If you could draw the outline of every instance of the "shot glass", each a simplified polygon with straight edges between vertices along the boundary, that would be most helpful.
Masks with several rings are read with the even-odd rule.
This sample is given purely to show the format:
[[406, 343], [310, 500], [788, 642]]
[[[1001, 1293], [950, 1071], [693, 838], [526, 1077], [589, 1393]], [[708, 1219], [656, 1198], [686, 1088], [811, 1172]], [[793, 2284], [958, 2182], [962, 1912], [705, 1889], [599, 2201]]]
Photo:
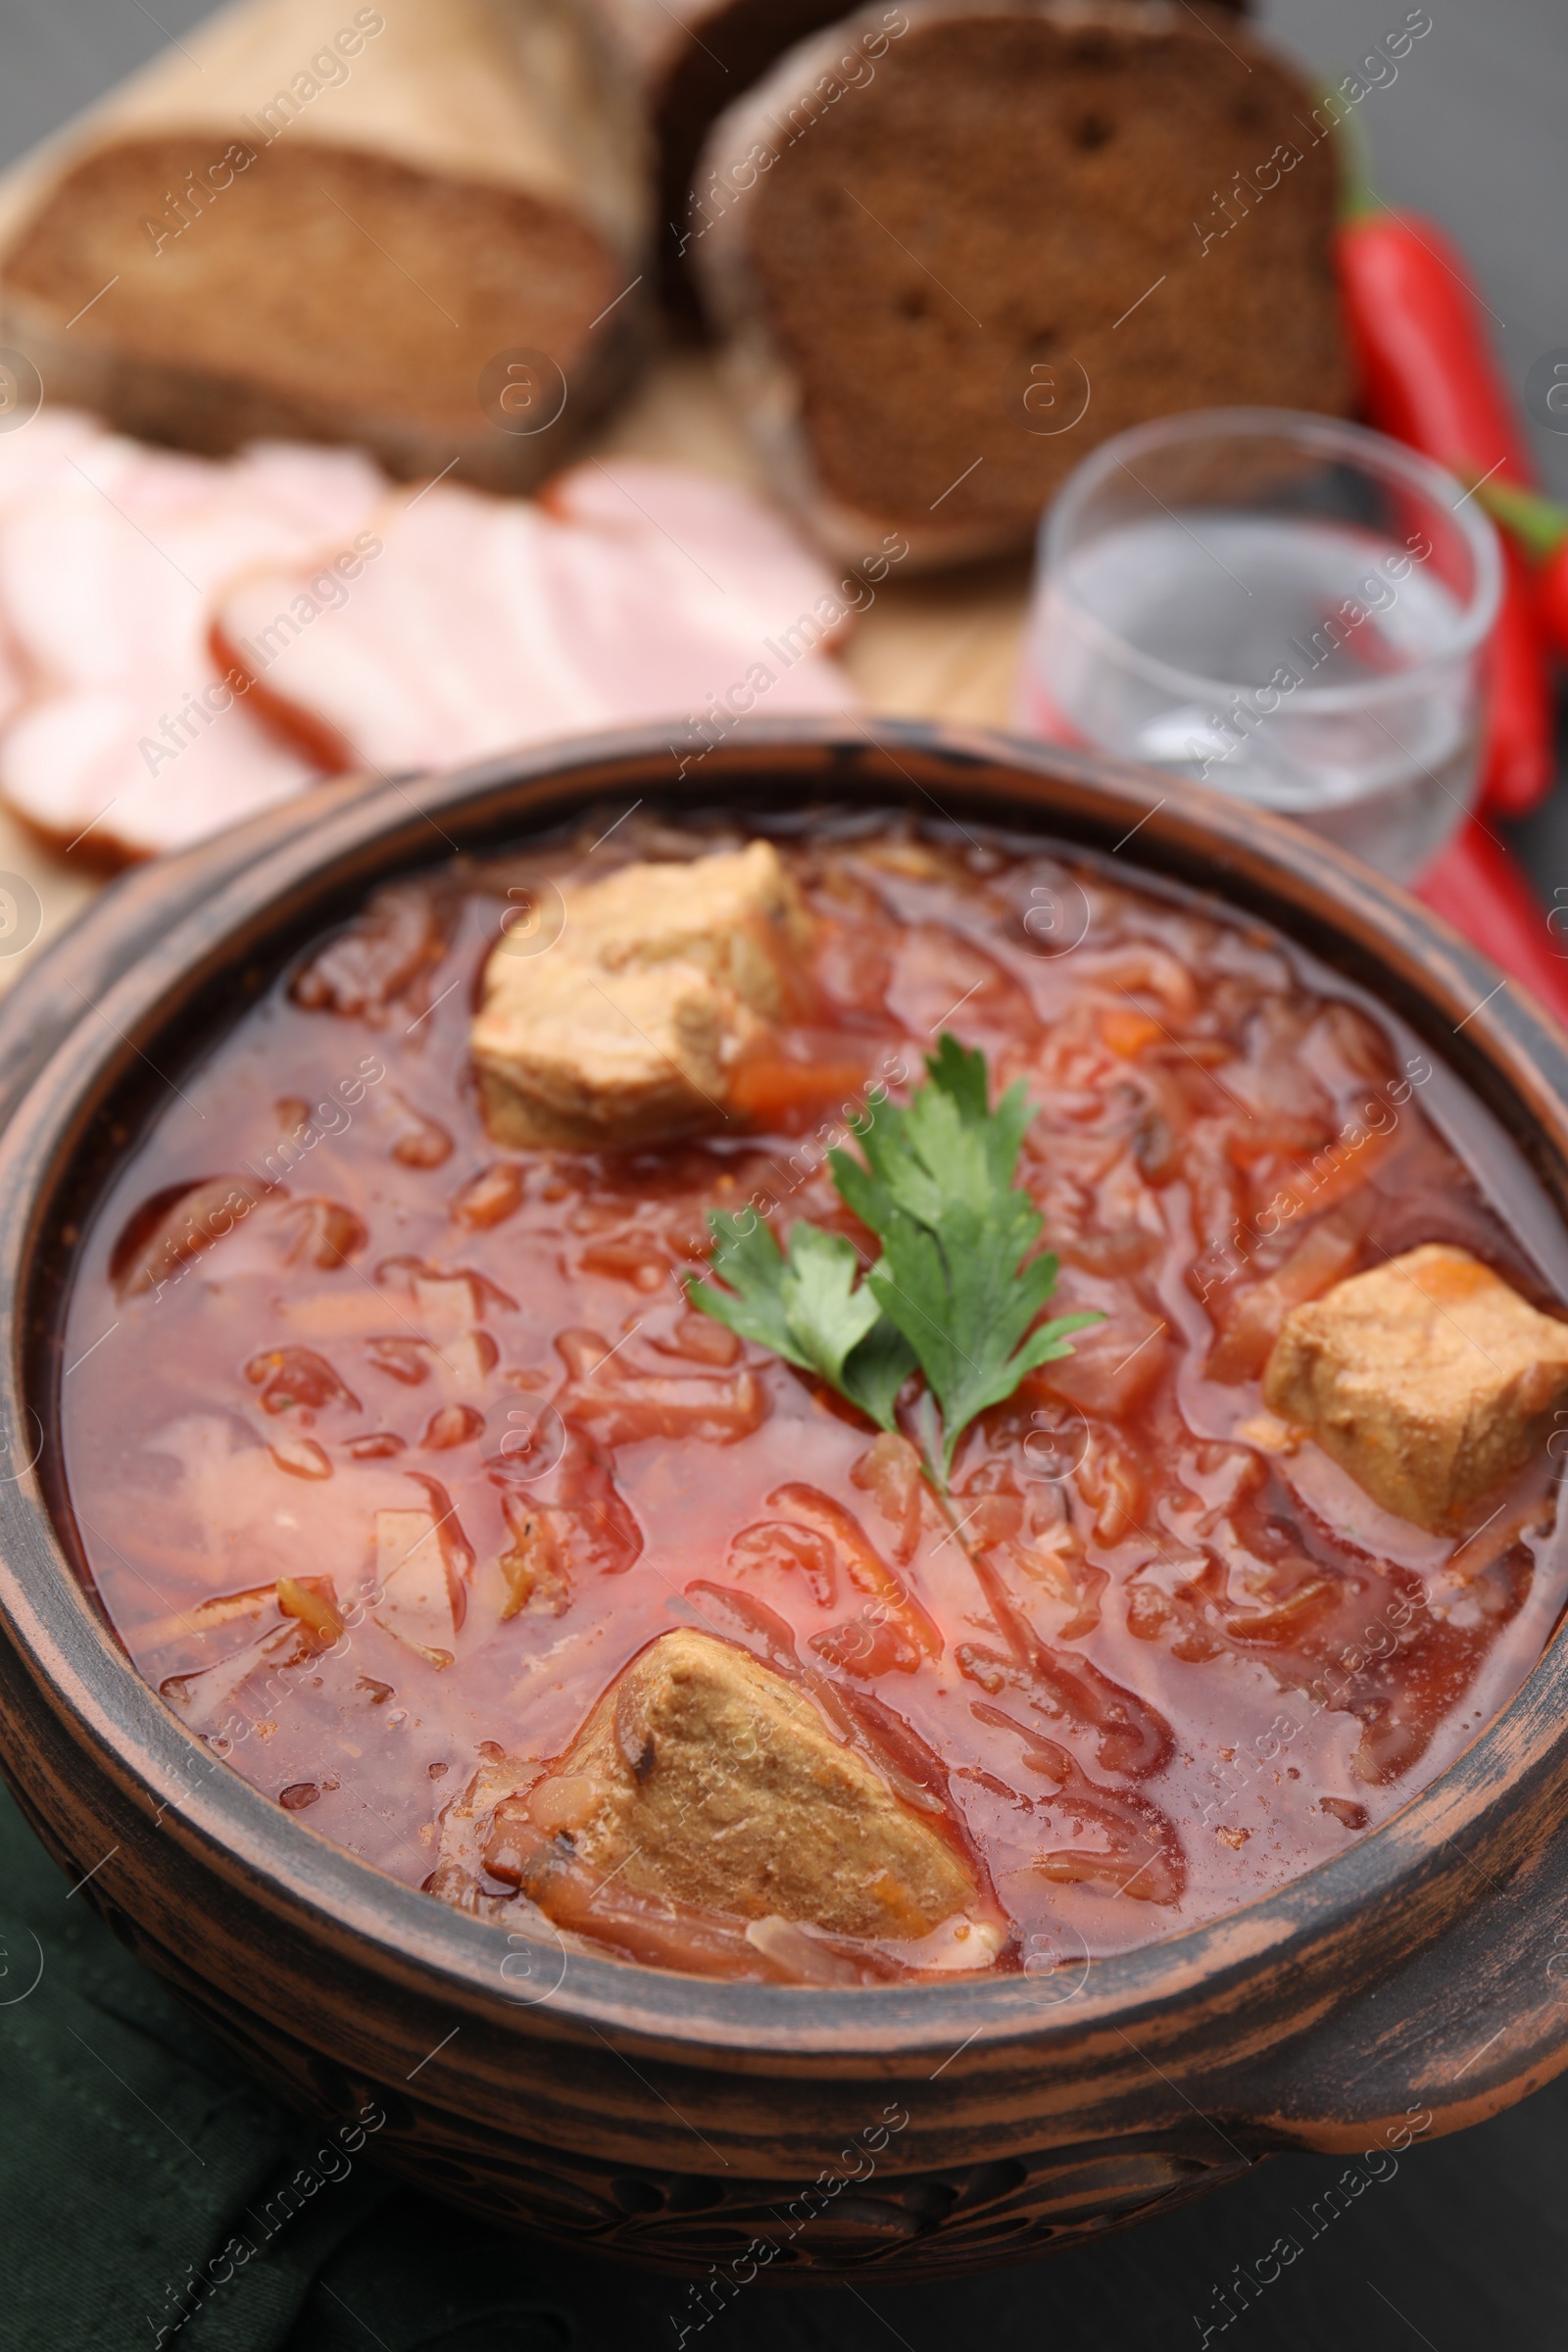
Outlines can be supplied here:
[[1404, 446], [1358, 426], [1303, 412], [1236, 408], [1174, 415], [1109, 439], [1072, 474], [1044, 518], [1015, 714], [1026, 733], [1097, 747], [1295, 818], [1400, 881], [1418, 878], [1471, 807], [1477, 790], [1483, 703], [1481, 662], [1500, 595], [1501, 558], [1494, 526], [1462, 484]]

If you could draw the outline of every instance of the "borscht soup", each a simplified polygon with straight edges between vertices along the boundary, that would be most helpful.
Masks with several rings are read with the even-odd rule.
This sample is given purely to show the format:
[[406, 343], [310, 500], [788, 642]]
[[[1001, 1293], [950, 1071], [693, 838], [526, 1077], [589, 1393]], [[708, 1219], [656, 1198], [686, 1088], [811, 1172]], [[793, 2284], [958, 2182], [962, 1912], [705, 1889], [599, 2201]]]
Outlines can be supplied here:
[[1221, 1915], [1348, 1848], [1453, 1760], [1530, 1673], [1568, 1592], [1556, 1508], [1557, 1430], [1568, 1426], [1568, 1244], [1522, 1158], [1439, 1059], [1365, 995], [1252, 917], [1140, 871], [1016, 833], [861, 810], [677, 823], [639, 810], [392, 882], [297, 956], [167, 1088], [128, 1146], [84, 1238], [69, 1302], [62, 1416], [71, 1513], [89, 1581], [136, 1667], [197, 1740], [304, 1824], [431, 1898], [571, 1948], [709, 1976], [812, 1985], [1070, 1970]]

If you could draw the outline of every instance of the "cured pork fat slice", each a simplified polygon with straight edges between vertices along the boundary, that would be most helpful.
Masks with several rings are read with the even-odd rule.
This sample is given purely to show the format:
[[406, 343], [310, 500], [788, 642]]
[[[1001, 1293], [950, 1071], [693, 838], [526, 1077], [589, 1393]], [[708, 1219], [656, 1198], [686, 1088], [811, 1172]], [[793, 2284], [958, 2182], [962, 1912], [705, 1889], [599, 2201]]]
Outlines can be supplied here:
[[643, 721], [675, 721], [679, 747], [695, 758], [753, 710], [771, 715], [841, 712], [857, 707], [853, 687], [824, 648], [855, 609], [828, 571], [757, 498], [720, 480], [661, 464], [621, 461], [608, 466], [593, 461], [559, 477], [540, 503], [496, 500], [443, 483], [384, 504], [372, 527], [382, 547], [346, 580], [310, 578], [301, 564], [270, 564], [231, 586], [220, 604], [214, 650], [254, 680], [270, 714], [305, 748], [385, 771], [455, 764], [554, 738]]
[[0, 790], [17, 813], [42, 833], [101, 858], [132, 858], [182, 847], [298, 790], [319, 769], [258, 726], [220, 672], [209, 646], [213, 602], [223, 580], [260, 563], [308, 565], [314, 549], [338, 547], [362, 528], [385, 487], [370, 461], [351, 451], [259, 444], [232, 461], [215, 462], [149, 448], [48, 412], [0, 446], [0, 602], [15, 700], [0, 750]]
[[[101, 428], [90, 418], [73, 410], [44, 411], [0, 434], [0, 519], [14, 511], [20, 504], [60, 479], [73, 479], [72, 466], [92, 444], [105, 438]], [[0, 728], [7, 724], [24, 701], [27, 688], [25, 668], [9, 616], [0, 610]]]

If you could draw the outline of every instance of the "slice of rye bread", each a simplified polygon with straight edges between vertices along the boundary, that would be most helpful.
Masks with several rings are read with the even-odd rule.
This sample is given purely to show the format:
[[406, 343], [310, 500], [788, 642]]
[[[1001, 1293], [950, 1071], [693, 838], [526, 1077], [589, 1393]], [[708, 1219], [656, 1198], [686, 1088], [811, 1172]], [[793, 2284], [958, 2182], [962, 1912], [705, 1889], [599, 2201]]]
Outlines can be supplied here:
[[[631, 303], [603, 318], [630, 274], [603, 236], [564, 202], [518, 188], [412, 167], [381, 153], [311, 140], [263, 148], [188, 129], [106, 145], [74, 166], [23, 227], [0, 264], [0, 313], [8, 337], [37, 366], [50, 400], [90, 408], [129, 434], [218, 456], [262, 436], [361, 444], [401, 478], [436, 474], [458, 461], [458, 478], [473, 486], [521, 492], [558, 467], [576, 434], [621, 384], [639, 340]], [[562, 374], [514, 375], [505, 407], [507, 357], [521, 350], [548, 355]], [[504, 428], [496, 416], [545, 419], [533, 432]]]
[[[591, 11], [651, 123], [654, 141], [661, 263], [666, 299], [686, 316], [695, 308], [695, 291], [683, 258], [706, 218], [698, 167], [712, 124], [792, 46], [845, 17], [842, 0], [683, 0], [673, 9], [662, 0], [590, 0]], [[876, 56], [860, 48], [852, 59], [848, 40], [839, 44], [830, 64], [841, 67], [853, 86], [862, 86], [876, 72]], [[908, 22], [905, 9], [891, 4], [874, 12], [893, 41]], [[1228, 14], [1247, 14], [1250, 0], [1214, 0]], [[709, 162], [728, 184], [723, 165]], [[730, 161], [740, 163], [748, 151], [745, 147]]]
[[[1343, 414], [1352, 394], [1331, 255], [1337, 184], [1332, 149], [1303, 83], [1245, 27], [1155, 0], [908, 0], [909, 31], [888, 50], [871, 84], [844, 94], [731, 201], [695, 249], [705, 294], [725, 333], [730, 376], [778, 487], [830, 548], [852, 561], [895, 527], [926, 565], [1003, 551], [1025, 542], [1057, 484], [1102, 439], [1157, 415], [1217, 405], [1274, 405]], [[822, 74], [824, 57], [881, 15], [871, 10], [797, 50], [712, 131], [704, 164], [764, 146]]]

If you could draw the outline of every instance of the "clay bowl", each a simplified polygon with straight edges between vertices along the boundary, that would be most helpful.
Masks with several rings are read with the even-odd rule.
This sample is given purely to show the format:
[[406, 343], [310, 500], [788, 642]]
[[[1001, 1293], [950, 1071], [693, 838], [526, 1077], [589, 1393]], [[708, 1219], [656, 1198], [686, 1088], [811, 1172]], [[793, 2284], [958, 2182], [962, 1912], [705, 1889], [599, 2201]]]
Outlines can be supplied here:
[[791, 806], [820, 800], [986, 815], [1121, 858], [1256, 911], [1384, 1001], [1520, 1140], [1556, 1208], [1568, 1206], [1568, 1041], [1466, 946], [1394, 888], [1302, 833], [1171, 781], [983, 734], [888, 725], [871, 738], [795, 725], [755, 728], [678, 783], [662, 740], [621, 737], [419, 782], [328, 786], [195, 852], [123, 880], [25, 981], [0, 1013], [0, 1291], [9, 1319], [0, 1410], [0, 1764], [54, 1854], [133, 1949], [289, 2100], [338, 2118], [374, 2099], [388, 2118], [374, 2148], [396, 2170], [479, 2213], [670, 2270], [776, 2279], [878, 2270], [906, 2278], [1020, 2258], [1158, 2210], [1282, 2148], [1361, 2151], [1425, 2109], [1435, 2132], [1470, 2124], [1539, 2086], [1568, 2058], [1568, 2013], [1549, 1936], [1568, 1897], [1568, 1651], [1558, 1640], [1500, 1717], [1454, 1765], [1382, 1829], [1274, 1895], [1170, 1940], [1060, 1977], [832, 1992], [699, 1981], [530, 1945], [394, 1884], [329, 1844], [217, 1760], [138, 1678], [78, 1581], [68, 1538], [58, 1435], [61, 1307], [76, 1234], [118, 1148], [191, 1054], [312, 934], [387, 878], [466, 849], [497, 848], [589, 805]]

